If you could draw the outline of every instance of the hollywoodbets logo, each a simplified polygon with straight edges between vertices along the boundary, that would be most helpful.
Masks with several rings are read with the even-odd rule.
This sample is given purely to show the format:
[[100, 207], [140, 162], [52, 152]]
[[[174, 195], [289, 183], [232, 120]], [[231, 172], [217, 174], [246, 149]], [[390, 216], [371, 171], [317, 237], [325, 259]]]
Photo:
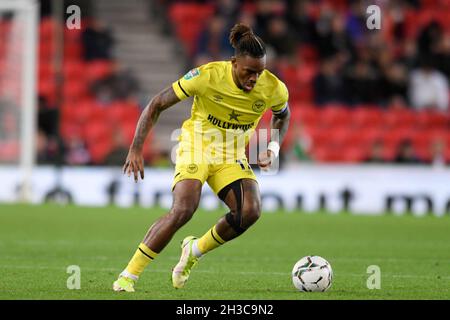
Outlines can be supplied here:
[[209, 114], [208, 117], [208, 121], [214, 125], [220, 128], [226, 129], [239, 130], [247, 131], [248, 130], [254, 126], [254, 122], [253, 122], [249, 124], [240, 124], [232, 123], [220, 120], [214, 117], [213, 115]]

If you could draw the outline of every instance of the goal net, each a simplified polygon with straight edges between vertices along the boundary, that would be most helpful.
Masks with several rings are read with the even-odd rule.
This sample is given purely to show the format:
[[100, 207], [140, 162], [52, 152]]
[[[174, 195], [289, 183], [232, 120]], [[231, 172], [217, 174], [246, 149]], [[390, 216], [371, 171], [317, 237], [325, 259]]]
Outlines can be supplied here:
[[0, 0], [0, 7], [0, 166], [7, 166], [17, 171], [20, 178], [17, 193], [17, 200], [26, 201], [31, 201], [31, 178], [35, 155], [36, 105], [36, 70], [38, 23], [38, 3], [34, 0]]

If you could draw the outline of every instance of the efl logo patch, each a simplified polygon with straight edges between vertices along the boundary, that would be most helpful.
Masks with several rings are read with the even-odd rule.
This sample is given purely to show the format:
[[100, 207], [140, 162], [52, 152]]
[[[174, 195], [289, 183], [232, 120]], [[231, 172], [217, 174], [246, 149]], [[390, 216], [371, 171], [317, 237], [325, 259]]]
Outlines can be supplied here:
[[200, 72], [198, 68], [196, 68], [191, 70], [186, 74], [185, 74], [184, 78], [185, 80], [189, 80], [201, 74], [200, 73]]

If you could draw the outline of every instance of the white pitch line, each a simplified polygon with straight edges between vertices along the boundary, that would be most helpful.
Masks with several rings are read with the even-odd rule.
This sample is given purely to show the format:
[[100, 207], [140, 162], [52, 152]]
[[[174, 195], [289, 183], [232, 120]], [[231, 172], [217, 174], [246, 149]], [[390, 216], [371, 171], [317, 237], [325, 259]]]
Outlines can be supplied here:
[[[280, 272], [248, 271], [247, 272], [239, 271], [234, 272], [232, 271], [226, 271], [220, 270], [221, 274], [242, 275], [271, 275], [287, 277], [291, 276], [290, 272]], [[11, 269], [40, 270], [58, 270], [65, 271], [66, 267], [33, 266], [25, 266], [1, 265], [0, 269]], [[404, 274], [400, 275], [387, 273], [382, 273], [381, 277], [404, 278], [429, 279], [438, 280], [435, 275], [429, 276], [421, 276], [408, 274]], [[121, 269], [117, 268], [105, 268], [85, 267], [81, 267], [81, 271], [85, 270], [89, 271], [108, 272], [116, 272], [120, 273]], [[334, 272], [334, 276], [355, 277], [366, 278], [368, 274], [364, 273], [360, 274], [346, 273], [338, 273]], [[170, 273], [170, 269], [148, 269], [148, 272], [163, 273]], [[219, 272], [218, 270], [195, 270], [195, 273], [206, 273], [210, 274]], [[450, 280], [450, 276], [440, 276], [440, 279]]]

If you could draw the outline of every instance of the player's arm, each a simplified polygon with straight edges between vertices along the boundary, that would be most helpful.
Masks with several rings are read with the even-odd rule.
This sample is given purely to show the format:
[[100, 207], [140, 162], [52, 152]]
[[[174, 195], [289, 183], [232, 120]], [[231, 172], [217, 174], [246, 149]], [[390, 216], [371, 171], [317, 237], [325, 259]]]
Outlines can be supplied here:
[[288, 104], [286, 104], [286, 109], [282, 112], [279, 114], [273, 114], [271, 120], [271, 129], [276, 129], [274, 133], [275, 133], [275, 136], [271, 137], [271, 141], [278, 141], [279, 145], [281, 145], [283, 141], [289, 126], [290, 116], [290, 112]]
[[141, 179], [144, 179], [144, 164], [142, 151], [145, 140], [150, 131], [156, 123], [161, 112], [180, 101], [173, 89], [172, 86], [169, 86], [154, 97], [142, 112], [138, 122], [133, 140], [131, 145], [123, 168], [123, 172], [130, 176], [133, 172], [135, 181], [138, 182], [138, 172], [140, 173]]
[[285, 106], [280, 112], [273, 113], [271, 120], [271, 140], [269, 143], [267, 152], [264, 152], [259, 155], [258, 164], [262, 169], [268, 169], [278, 155], [279, 150], [281, 145], [283, 141], [289, 126], [290, 116], [290, 111], [287, 102]]

